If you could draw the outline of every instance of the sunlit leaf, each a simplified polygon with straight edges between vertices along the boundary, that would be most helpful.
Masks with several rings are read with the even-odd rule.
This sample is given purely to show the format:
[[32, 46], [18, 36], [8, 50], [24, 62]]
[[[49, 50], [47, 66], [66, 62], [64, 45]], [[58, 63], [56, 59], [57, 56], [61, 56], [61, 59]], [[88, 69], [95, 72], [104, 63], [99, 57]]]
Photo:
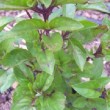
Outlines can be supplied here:
[[6, 66], [12, 67], [17, 65], [23, 62], [32, 58], [31, 54], [26, 50], [22, 49], [15, 49], [5, 55], [3, 59], [2, 60], [2, 64]]
[[9, 0], [11, 1], [7, 0], [1, 0], [0, 3], [0, 10], [20, 10], [27, 9], [35, 5], [36, 4], [36, 0], [19, 0], [19, 3], [18, 0]]
[[97, 98], [102, 95], [101, 94], [101, 93], [96, 89], [104, 87], [106, 83], [107, 84], [110, 80], [109, 78], [98, 78], [98, 79], [85, 82], [77, 84], [73, 84], [72, 86], [78, 93], [84, 97], [89, 98]]
[[56, 17], [58, 18], [54, 18], [54, 19], [50, 21], [49, 25], [51, 29], [59, 30], [64, 31], [70, 31], [77, 30], [83, 28], [83, 25], [79, 22], [70, 18], [66, 17]]
[[0, 71], [0, 92], [2, 93], [6, 91], [6, 90], [12, 86], [12, 85], [16, 80], [15, 76], [12, 69], [7, 70], [9, 71]]
[[78, 65], [81, 70], [82, 72], [84, 67], [84, 66], [86, 62], [86, 59], [87, 55], [86, 57], [86, 52], [80, 43], [81, 42], [79, 42], [75, 39], [71, 39], [70, 43], [71, 43], [72, 48], [73, 52], [73, 56], [75, 60], [77, 65]]

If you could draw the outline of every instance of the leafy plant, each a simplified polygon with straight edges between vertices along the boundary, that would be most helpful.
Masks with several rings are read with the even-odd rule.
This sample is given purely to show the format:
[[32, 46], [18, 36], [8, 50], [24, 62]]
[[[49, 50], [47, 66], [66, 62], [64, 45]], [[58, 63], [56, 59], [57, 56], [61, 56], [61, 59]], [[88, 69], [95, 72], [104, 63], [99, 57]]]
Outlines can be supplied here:
[[[14, 82], [18, 82], [18, 85], [14, 93], [13, 98], [13, 102], [11, 110], [110, 110], [110, 97], [109, 90], [105, 90], [105, 85], [110, 82], [110, 78], [103, 76], [103, 61], [106, 59], [108, 62], [110, 60], [109, 47], [110, 39], [109, 35], [110, 31], [109, 24], [109, 19], [104, 19], [103, 24], [99, 25], [85, 19], [77, 18], [75, 15], [76, 10], [81, 9], [88, 9], [97, 10], [101, 11], [105, 13], [110, 13], [105, 4], [103, 0], [39, 0], [0, 0], [0, 10], [26, 10], [29, 17], [29, 19], [18, 21], [16, 25], [10, 31], [6, 32], [3, 31], [4, 27], [11, 22], [18, 19], [6, 17], [0, 18], [0, 59], [0, 63], [1, 67], [0, 72], [0, 91], [3, 92], [7, 90]], [[84, 46], [87, 43], [93, 40], [97, 36], [101, 35], [101, 45], [97, 48], [95, 53], [87, 50]], [[36, 17], [32, 17], [28, 11], [28, 9], [33, 10], [37, 15], [37, 19]], [[25, 49], [19, 46], [21, 40], [26, 40]], [[94, 63], [88, 63], [90, 58]], [[86, 81], [81, 80], [86, 77]], [[87, 81], [88, 77], [89, 81]]]

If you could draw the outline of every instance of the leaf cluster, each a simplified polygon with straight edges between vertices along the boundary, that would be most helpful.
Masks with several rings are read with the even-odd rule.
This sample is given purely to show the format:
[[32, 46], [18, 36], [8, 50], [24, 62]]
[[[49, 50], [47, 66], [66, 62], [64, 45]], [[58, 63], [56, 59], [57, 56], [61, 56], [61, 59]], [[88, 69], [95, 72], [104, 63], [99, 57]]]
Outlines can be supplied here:
[[[10, 110], [110, 110], [110, 99], [109, 90], [105, 90], [105, 85], [110, 82], [110, 78], [103, 75], [103, 60], [110, 61], [110, 51], [109, 47], [110, 43], [110, 35], [109, 37], [110, 29], [110, 20], [106, 17], [103, 21], [102, 25], [99, 25], [93, 22], [89, 21], [84, 18], [78, 18], [75, 14], [76, 10], [85, 10], [89, 9], [96, 10], [100, 11], [104, 13], [110, 13], [103, 0], [0, 0], [0, 10], [26, 10], [30, 9], [34, 11], [37, 15], [32, 17], [28, 14], [30, 19], [20, 20], [19, 21], [15, 18], [3, 17], [0, 18], [0, 67], [0, 92], [6, 91], [14, 82], [18, 82], [18, 85], [14, 93], [12, 106]], [[101, 42], [100, 46], [95, 48], [95, 52], [93, 51], [89, 51], [83, 47], [84, 45], [93, 40], [97, 36], [101, 36]], [[17, 23], [10, 31], [6, 32], [3, 31], [4, 27], [15, 20]], [[22, 41], [25, 41], [24, 49], [21, 45]], [[88, 62], [92, 59], [92, 63]]]

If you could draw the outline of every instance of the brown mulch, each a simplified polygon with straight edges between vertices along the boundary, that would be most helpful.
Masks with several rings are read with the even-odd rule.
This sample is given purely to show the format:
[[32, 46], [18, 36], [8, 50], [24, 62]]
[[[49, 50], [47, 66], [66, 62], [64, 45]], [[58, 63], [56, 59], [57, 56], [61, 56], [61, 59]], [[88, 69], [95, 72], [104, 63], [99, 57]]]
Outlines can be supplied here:
[[89, 18], [91, 18], [95, 20], [103, 20], [103, 18], [108, 14], [102, 14], [101, 12], [93, 10], [89, 10], [83, 11], [84, 10], [80, 11], [77, 11], [77, 15], [83, 16]]
[[12, 87], [10, 88], [5, 92], [1, 94], [0, 92], [0, 110], [10, 110], [12, 101], [12, 97], [13, 91], [14, 89]]

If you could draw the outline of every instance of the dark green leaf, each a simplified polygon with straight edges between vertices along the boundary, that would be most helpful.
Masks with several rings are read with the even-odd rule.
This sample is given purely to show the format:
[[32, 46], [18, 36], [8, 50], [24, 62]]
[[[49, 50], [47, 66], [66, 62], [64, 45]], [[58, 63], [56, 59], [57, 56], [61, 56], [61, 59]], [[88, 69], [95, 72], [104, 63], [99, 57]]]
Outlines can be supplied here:
[[34, 80], [34, 75], [32, 71], [30, 70], [31, 69], [25, 66], [27, 65], [21, 64], [19, 65], [18, 66], [14, 68], [14, 73], [18, 81], [22, 83], [22, 81], [29, 80], [31, 82], [35, 81]]
[[25, 76], [21, 70], [17, 67], [14, 68], [14, 73], [18, 82], [22, 83], [22, 82], [27, 80], [26, 76]]
[[19, 84], [15, 90], [13, 96], [13, 100], [14, 104], [17, 104], [22, 98], [27, 97], [31, 99], [32, 102], [32, 99], [35, 95], [34, 91], [33, 93], [32, 83], [29, 82], [29, 80], [24, 80], [26, 81], [22, 81], [22, 83], [19, 83]]
[[53, 82], [52, 85], [54, 90], [57, 91], [64, 93], [68, 92], [67, 86], [64, 79], [63, 78], [62, 74], [60, 72], [56, 71], [55, 74], [55, 76], [53, 77], [55, 77]]
[[21, 64], [17, 66], [17, 67], [21, 69], [24, 75], [32, 82], [34, 81], [34, 74], [31, 68], [30, 68], [25, 64]]
[[36, 108], [35, 107], [31, 105], [32, 101], [32, 99], [27, 97], [24, 97], [16, 103], [13, 103], [12, 108], [11, 106], [11, 110], [36, 110]]
[[37, 99], [36, 104], [38, 110], [64, 110], [65, 106], [65, 102], [66, 98], [62, 93], [58, 92], [54, 93], [50, 96], [51, 97], [47, 96], [45, 97], [41, 96]]

